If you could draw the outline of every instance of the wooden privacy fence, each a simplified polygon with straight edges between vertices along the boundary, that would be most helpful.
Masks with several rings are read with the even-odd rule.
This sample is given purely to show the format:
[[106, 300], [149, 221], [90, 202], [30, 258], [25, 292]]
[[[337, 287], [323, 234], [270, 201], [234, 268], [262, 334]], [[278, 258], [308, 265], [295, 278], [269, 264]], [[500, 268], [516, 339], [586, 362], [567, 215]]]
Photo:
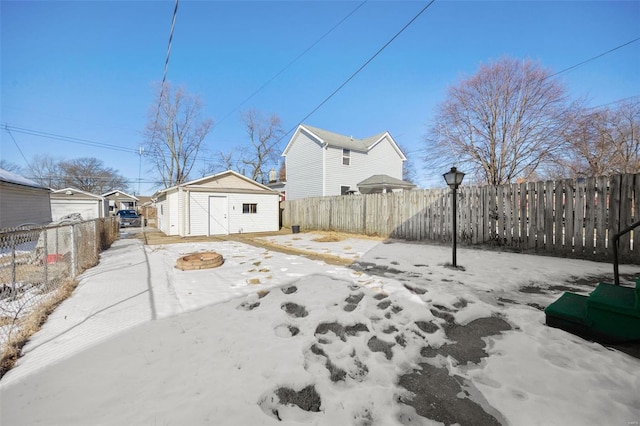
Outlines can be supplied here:
[[[497, 186], [461, 186], [457, 192], [458, 239], [463, 245], [482, 244], [498, 245], [527, 252], [599, 260], [611, 260], [611, 237], [621, 229], [625, 228], [639, 218], [636, 212], [640, 209], [640, 173], [576, 180], [543, 181]], [[412, 240], [447, 242], [452, 240], [452, 191], [448, 188], [394, 193], [311, 198], [284, 202], [283, 226], [299, 225], [303, 230], [331, 230]], [[620, 238], [619, 255], [622, 262], [640, 264], [640, 247], [633, 245], [633, 232]]]

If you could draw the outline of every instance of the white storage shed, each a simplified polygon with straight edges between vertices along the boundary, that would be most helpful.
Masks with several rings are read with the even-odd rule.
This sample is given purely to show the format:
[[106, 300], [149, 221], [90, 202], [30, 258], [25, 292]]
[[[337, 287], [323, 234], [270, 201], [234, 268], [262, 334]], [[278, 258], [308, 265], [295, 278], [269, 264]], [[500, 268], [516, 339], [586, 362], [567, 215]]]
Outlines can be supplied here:
[[279, 193], [236, 172], [230, 170], [162, 190], [157, 193], [157, 214], [158, 228], [167, 235], [193, 236], [214, 235], [223, 235], [256, 232], [270, 232], [279, 230]]

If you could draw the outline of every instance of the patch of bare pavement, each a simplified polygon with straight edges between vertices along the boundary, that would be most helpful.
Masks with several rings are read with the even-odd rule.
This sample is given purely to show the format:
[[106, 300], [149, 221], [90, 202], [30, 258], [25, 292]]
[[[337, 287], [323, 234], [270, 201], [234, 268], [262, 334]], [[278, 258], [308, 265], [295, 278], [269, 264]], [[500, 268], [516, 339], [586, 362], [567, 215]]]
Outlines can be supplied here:
[[[456, 365], [480, 364], [487, 355], [485, 338], [498, 335], [513, 328], [501, 317], [479, 318], [464, 326], [454, 322], [452, 314], [467, 307], [468, 302], [461, 299], [449, 308], [437, 305], [428, 310], [417, 308], [411, 299], [386, 294], [378, 289], [356, 286], [337, 286], [332, 292], [336, 298], [327, 305], [346, 314], [342, 320], [325, 322], [311, 319], [316, 317], [305, 305], [305, 299], [299, 295], [299, 290], [316, 284], [318, 277], [308, 276], [278, 291], [264, 295], [261, 300], [266, 301], [275, 294], [278, 299], [285, 298], [286, 302], [279, 301], [280, 306], [296, 324], [296, 330], [313, 330], [314, 341], [302, 354], [306, 371], [324, 372], [333, 385], [340, 387], [347, 383], [365, 382], [372, 368], [379, 368], [369, 362], [377, 356], [382, 358], [390, 365], [419, 365], [399, 373], [394, 382], [398, 387], [397, 402], [415, 409], [397, 412], [397, 421], [402, 424], [422, 424], [423, 418], [448, 424], [471, 424], [494, 425], [506, 424], [504, 417], [492, 407], [470, 381], [451, 372], [445, 359], [449, 356]], [[286, 406], [294, 405], [307, 412], [316, 412], [322, 404], [322, 396], [313, 384], [298, 389], [276, 384], [272, 390], [265, 393], [258, 403], [265, 414], [278, 420], [286, 420]], [[444, 332], [449, 343], [436, 347], [429, 346], [429, 337]], [[295, 338], [296, 334], [281, 327], [277, 332], [284, 338]], [[428, 290], [416, 283], [412, 293], [428, 296]], [[354, 424], [368, 425], [368, 413], [362, 413]], [[259, 304], [250, 312], [259, 311]]]

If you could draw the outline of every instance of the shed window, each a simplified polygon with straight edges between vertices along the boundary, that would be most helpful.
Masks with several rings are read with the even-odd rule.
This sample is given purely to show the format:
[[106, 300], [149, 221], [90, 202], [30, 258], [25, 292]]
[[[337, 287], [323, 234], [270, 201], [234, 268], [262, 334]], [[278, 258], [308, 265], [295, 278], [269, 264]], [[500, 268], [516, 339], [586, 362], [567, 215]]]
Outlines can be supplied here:
[[342, 164], [345, 165], [350, 165], [350, 150], [348, 149], [343, 149], [342, 158]]
[[257, 204], [253, 203], [243, 203], [243, 214], [253, 214], [257, 213]]

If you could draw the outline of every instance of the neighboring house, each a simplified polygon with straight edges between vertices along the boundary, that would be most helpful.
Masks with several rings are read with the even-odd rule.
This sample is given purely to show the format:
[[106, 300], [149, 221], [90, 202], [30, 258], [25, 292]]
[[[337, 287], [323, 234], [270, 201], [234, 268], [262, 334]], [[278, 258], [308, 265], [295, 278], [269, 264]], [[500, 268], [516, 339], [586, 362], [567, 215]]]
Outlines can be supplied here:
[[138, 210], [144, 221], [144, 226], [157, 227], [157, 217], [156, 200], [154, 197], [144, 196], [140, 196], [139, 199]]
[[6, 228], [15, 227], [26, 224], [46, 224], [52, 221], [50, 198], [50, 189], [42, 186], [33, 181], [11, 172], [0, 169], [0, 228]]
[[278, 179], [277, 173], [276, 173], [275, 169], [271, 169], [269, 173], [269, 182], [265, 185], [269, 188], [277, 192], [279, 192], [280, 196], [280, 201], [284, 201], [286, 192], [286, 182]]
[[136, 210], [138, 198], [119, 190], [114, 190], [101, 195], [108, 200], [109, 210], [109, 214], [113, 216], [117, 213], [118, 210]]
[[276, 231], [279, 229], [279, 194], [269, 188], [233, 171], [228, 171], [209, 176], [165, 189], [156, 193], [157, 199], [156, 203], [158, 228], [167, 235], [194, 236]]
[[51, 201], [51, 207], [52, 219], [56, 221], [67, 215], [75, 213], [79, 213], [84, 220], [103, 218], [109, 216], [108, 204], [108, 200], [104, 197], [87, 192], [74, 188], [66, 188], [54, 191], [50, 195]]
[[286, 159], [286, 199], [291, 200], [312, 197], [342, 195], [357, 192], [357, 184], [374, 175], [383, 175], [402, 180], [403, 164], [406, 158], [390, 134], [385, 132], [363, 139], [359, 139], [334, 133], [306, 125], [299, 125], [282, 154]]

